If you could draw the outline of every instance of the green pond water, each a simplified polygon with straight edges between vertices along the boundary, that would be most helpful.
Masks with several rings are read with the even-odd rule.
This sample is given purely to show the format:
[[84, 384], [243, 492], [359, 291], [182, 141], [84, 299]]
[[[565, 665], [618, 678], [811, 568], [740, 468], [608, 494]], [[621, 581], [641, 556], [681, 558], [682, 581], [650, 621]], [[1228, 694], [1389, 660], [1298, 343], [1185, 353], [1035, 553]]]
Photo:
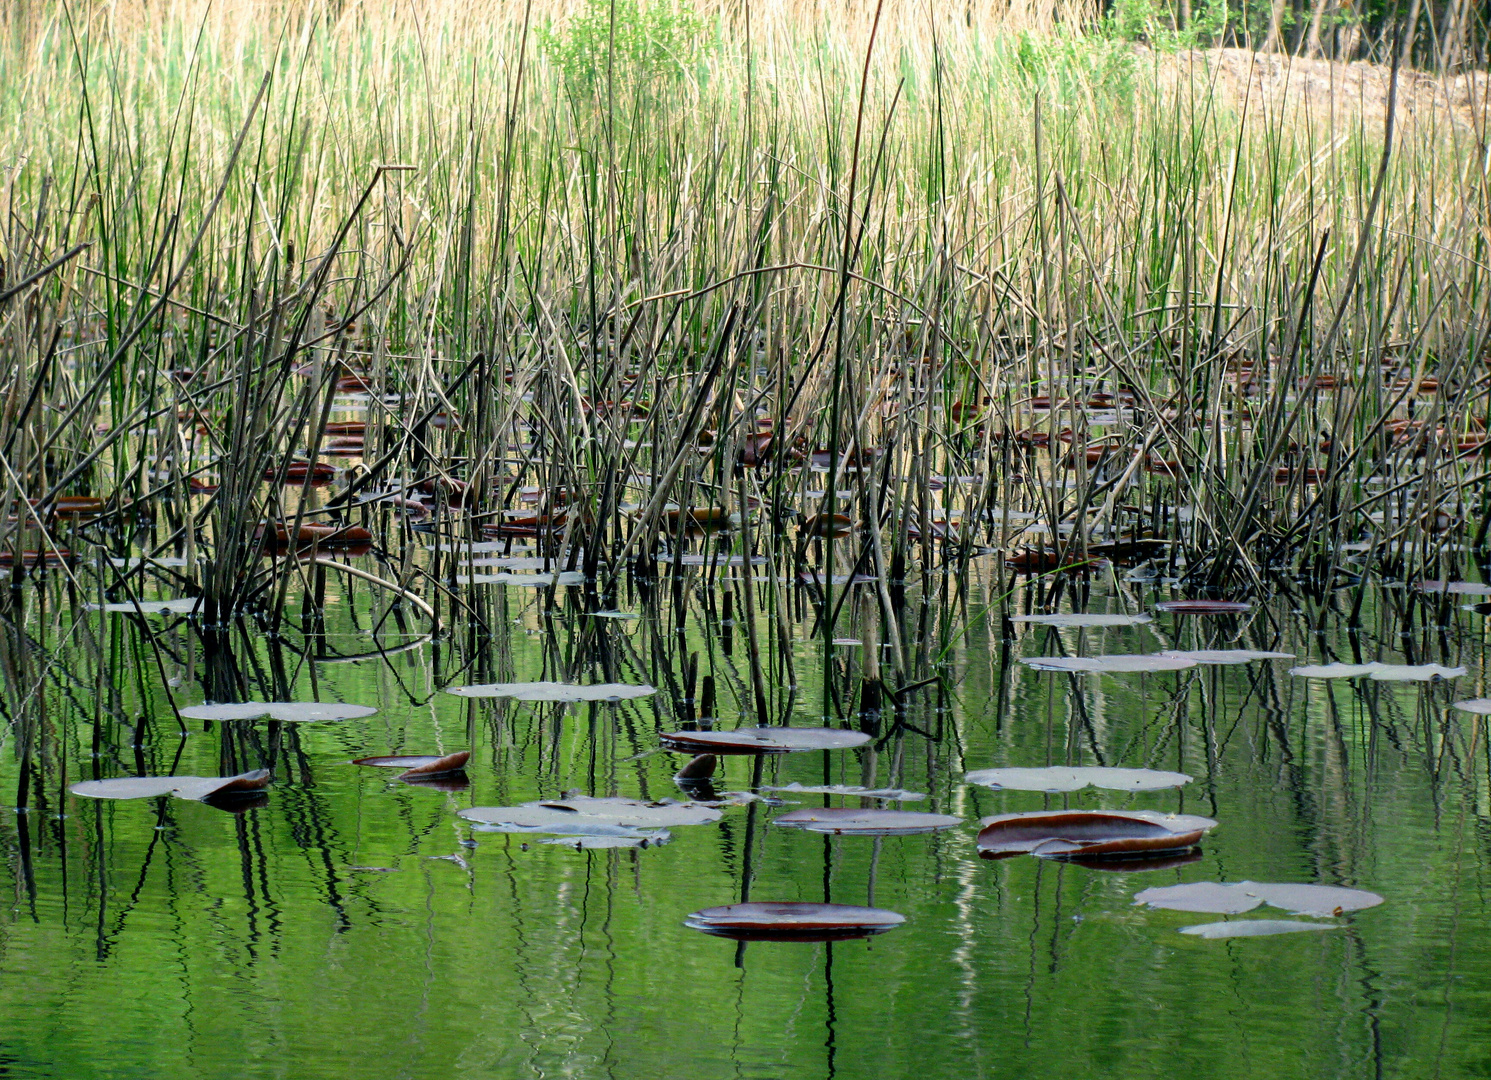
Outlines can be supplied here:
[[[1488, 746], [1483, 719], [1448, 708], [1483, 691], [1484, 620], [1449, 605], [1449, 627], [1400, 622], [1409, 594], [1371, 594], [1355, 642], [1317, 599], [1277, 597], [1244, 616], [1084, 631], [1025, 628], [1009, 641], [998, 619], [978, 619], [988, 583], [975, 566], [961, 618], [972, 626], [945, 658], [946, 687], [911, 694], [907, 730], [870, 750], [785, 755], [765, 762], [764, 783], [892, 785], [928, 794], [902, 807], [963, 816], [964, 826], [934, 835], [832, 838], [769, 825], [786, 808], [825, 804], [823, 795], [778, 794], [788, 806], [730, 806], [717, 824], [674, 828], [663, 847], [582, 851], [527, 836], [473, 832], [457, 809], [581, 793], [683, 799], [672, 778], [687, 756], [658, 752], [658, 733], [678, 727], [677, 658], [692, 652], [717, 679], [721, 727], [735, 726], [751, 687], [745, 633], [737, 626], [728, 652], [699, 574], [691, 574], [682, 632], [671, 608], [629, 604], [640, 620], [582, 619], [562, 594], [547, 614], [536, 590], [486, 586], [490, 636], [457, 624], [447, 637], [361, 664], [304, 662], [251, 629], [235, 645], [250, 697], [281, 693], [378, 706], [370, 719], [301, 725], [190, 723], [182, 740], [168, 702], [200, 703], [201, 647], [176, 619], [154, 618], [161, 654], [126, 616], [74, 613], [60, 592], [7, 637], [7, 680], [44, 686], [32, 703], [27, 810], [0, 818], [5, 904], [0, 923], [0, 1076], [75, 1078], [652, 1078], [1277, 1077], [1480, 1077], [1491, 1073]], [[974, 844], [980, 815], [1059, 806], [1183, 810], [1219, 819], [1196, 861], [1162, 870], [1097, 869], [1032, 858], [981, 860]], [[1135, 907], [1136, 891], [1180, 881], [1343, 883], [1381, 893], [1382, 905], [1335, 919], [1329, 932], [1211, 941], [1178, 930], [1225, 917]], [[1018, 656], [1234, 646], [1292, 651], [1304, 660], [1425, 658], [1466, 665], [1470, 673], [1446, 685], [1300, 680], [1279, 660], [1154, 675], [1056, 675], [1014, 664]], [[685, 928], [690, 911], [749, 898], [871, 904], [904, 914], [905, 925], [867, 941], [739, 944]], [[97, 801], [66, 794], [75, 780], [136, 773], [210, 775], [263, 765], [275, 771], [267, 801], [237, 813], [182, 800]], [[1055, 762], [1184, 770], [1196, 779], [1180, 791], [1051, 795], [964, 786], [970, 769]], [[558, 677], [652, 683], [664, 692], [626, 704], [560, 705], [465, 700], [439, 691], [452, 683]], [[827, 666], [809, 616], [788, 622], [798, 687], [793, 723], [822, 723], [825, 671], [846, 685], [858, 662], [847, 646]], [[411, 787], [352, 757], [471, 749], [466, 791]], [[326, 645], [346, 653], [371, 650], [379, 600], [332, 582]], [[1162, 593], [1109, 580], [1095, 583], [1087, 610], [1143, 610]], [[11, 726], [0, 781], [10, 807], [20, 778], [18, 726]], [[719, 790], [749, 788], [753, 758], [726, 758]], [[1264, 907], [1239, 919], [1291, 917]], [[838, 632], [853, 635], [856, 604]]]

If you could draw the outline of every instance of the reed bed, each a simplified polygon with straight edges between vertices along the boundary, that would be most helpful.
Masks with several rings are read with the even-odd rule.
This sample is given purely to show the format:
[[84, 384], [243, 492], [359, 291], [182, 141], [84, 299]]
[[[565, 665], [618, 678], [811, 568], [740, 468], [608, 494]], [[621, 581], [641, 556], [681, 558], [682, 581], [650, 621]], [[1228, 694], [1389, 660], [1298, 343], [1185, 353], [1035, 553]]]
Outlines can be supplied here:
[[1368, 572], [1454, 577], [1485, 553], [1487, 179], [1481, 82], [1437, 83], [1388, 63], [1328, 94], [1226, 77], [1214, 54], [1164, 55], [1079, 29], [1094, 18], [1079, 6], [978, 15], [910, 4], [657, 7], [502, 5], [49, 3], [7, 9], [1, 57], [0, 434], [9, 604], [22, 605], [32, 575], [58, 574], [78, 596], [137, 597], [147, 572], [199, 597], [206, 644], [249, 615], [277, 635], [289, 596], [324, 592], [324, 544], [366, 539], [381, 560], [373, 580], [475, 636], [490, 624], [460, 581], [480, 543], [519, 544], [554, 570], [580, 571], [588, 606], [611, 609], [626, 590], [684, 589], [683, 556], [704, 555], [709, 574], [734, 579], [750, 642], [753, 711], [770, 715], [792, 664], [782, 611], [807, 587], [826, 643], [848, 609], [866, 634], [865, 685], [916, 686], [971, 618], [959, 586], [969, 559], [992, 552], [1001, 580], [1141, 562], [1191, 590], [1267, 593], [1282, 580], [1364, 589]]

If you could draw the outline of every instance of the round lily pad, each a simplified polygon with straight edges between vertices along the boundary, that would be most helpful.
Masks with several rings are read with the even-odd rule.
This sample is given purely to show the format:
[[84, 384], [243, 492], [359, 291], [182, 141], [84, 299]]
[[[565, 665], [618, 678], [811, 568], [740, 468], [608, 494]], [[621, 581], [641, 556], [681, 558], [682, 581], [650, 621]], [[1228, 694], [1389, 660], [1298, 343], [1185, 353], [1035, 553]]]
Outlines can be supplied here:
[[1289, 883], [1260, 883], [1245, 881], [1233, 884], [1201, 882], [1145, 889], [1136, 895], [1135, 902], [1172, 910], [1226, 914], [1241, 914], [1264, 904], [1300, 915], [1328, 916], [1377, 906], [1383, 902], [1383, 896], [1363, 890], [1335, 886]]
[[1039, 671], [1091, 672], [1112, 674], [1164, 672], [1181, 670], [1196, 666], [1196, 660], [1165, 654], [1142, 654], [1138, 655], [1107, 655], [1092, 657], [1025, 657], [1020, 662]]
[[1156, 770], [1101, 767], [1055, 767], [1040, 768], [998, 768], [974, 771], [965, 775], [965, 782], [1000, 789], [1052, 792], [1071, 792], [1090, 786], [1111, 790], [1146, 791], [1180, 787], [1194, 779], [1186, 774]]
[[356, 765], [405, 769], [397, 779], [410, 779], [418, 777], [433, 777], [444, 776], [461, 771], [469, 761], [470, 751], [461, 751], [446, 755], [411, 755], [356, 758], [352, 763]]
[[1198, 664], [1207, 665], [1227, 665], [1240, 664], [1263, 659], [1293, 659], [1296, 654], [1279, 652], [1248, 650], [1167, 650], [1162, 655], [1191, 659]]
[[774, 819], [773, 824], [807, 831], [840, 835], [889, 836], [922, 834], [947, 829], [961, 824], [962, 819], [956, 816], [875, 808], [808, 808], [791, 811]]
[[1153, 621], [1152, 617], [1146, 614], [1100, 614], [1072, 613], [1074, 614], [1014, 615], [1009, 617], [1009, 622], [1053, 626], [1061, 628], [1112, 627], [1138, 625], [1149, 623]]
[[446, 692], [463, 697], [484, 698], [510, 698], [521, 701], [540, 702], [566, 702], [607, 701], [612, 702], [649, 696], [657, 692], [653, 686], [615, 683], [588, 685], [577, 685], [552, 682], [482, 684], [447, 688]]
[[692, 802], [649, 802], [620, 798], [598, 798], [572, 796], [561, 800], [537, 801], [510, 807], [477, 807], [460, 810], [457, 815], [464, 819], [489, 825], [512, 826], [514, 831], [568, 832], [576, 825], [607, 825], [628, 828], [649, 828], [705, 824], [717, 821], [722, 815], [720, 810]]

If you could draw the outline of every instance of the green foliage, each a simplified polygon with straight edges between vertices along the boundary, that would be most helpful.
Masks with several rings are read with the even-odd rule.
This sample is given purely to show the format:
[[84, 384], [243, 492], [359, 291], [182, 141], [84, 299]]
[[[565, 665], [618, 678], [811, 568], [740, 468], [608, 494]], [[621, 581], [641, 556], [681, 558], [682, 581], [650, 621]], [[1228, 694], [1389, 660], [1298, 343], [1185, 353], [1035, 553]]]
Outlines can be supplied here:
[[617, 78], [639, 81], [680, 77], [699, 56], [702, 21], [685, 3], [643, 5], [637, 0], [588, 0], [584, 11], [557, 29], [551, 25], [538, 30], [539, 45], [556, 61], [568, 79], [589, 85], [605, 79], [609, 69]]
[[1104, 27], [1108, 36], [1124, 41], [1143, 41], [1160, 50], [1179, 50], [1203, 47], [1220, 43], [1229, 21], [1229, 11], [1225, 0], [1197, 0], [1183, 26], [1171, 0], [1114, 0], [1106, 17]]

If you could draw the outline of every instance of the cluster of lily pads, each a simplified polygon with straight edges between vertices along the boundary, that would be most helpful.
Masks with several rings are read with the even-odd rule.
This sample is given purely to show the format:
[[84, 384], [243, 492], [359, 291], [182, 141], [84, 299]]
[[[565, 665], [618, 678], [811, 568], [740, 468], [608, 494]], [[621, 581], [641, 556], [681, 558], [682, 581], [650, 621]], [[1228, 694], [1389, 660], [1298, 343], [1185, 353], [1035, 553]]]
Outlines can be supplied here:
[[[778, 754], [851, 749], [870, 741], [866, 733], [832, 728], [749, 727], [732, 730], [680, 730], [660, 735], [663, 747], [695, 755], [675, 779], [691, 799], [651, 801], [573, 794], [511, 806], [466, 808], [457, 813], [474, 831], [542, 835], [538, 842], [582, 849], [657, 846], [671, 840], [669, 829], [720, 821], [725, 807], [770, 797], [750, 792], [716, 793], [710, 783], [719, 756]], [[1150, 869], [1199, 859], [1199, 842], [1218, 822], [1194, 815], [1143, 811], [1063, 809], [993, 815], [982, 819], [976, 845], [982, 858], [1001, 859], [1025, 854], [1106, 869]], [[685, 924], [708, 934], [746, 940], [833, 940], [881, 933], [905, 922], [898, 912], [847, 905], [769, 901], [726, 905], [691, 913]], [[1238, 915], [1264, 903], [1299, 914], [1332, 915], [1373, 906], [1383, 898], [1360, 890], [1306, 885], [1201, 882], [1140, 892], [1135, 901], [1157, 907]], [[1040, 768], [995, 768], [969, 772], [964, 781], [994, 789], [1068, 793], [1089, 787], [1133, 793], [1181, 787], [1192, 779], [1187, 774], [1149, 769], [1055, 766]], [[74, 783], [72, 793], [92, 798], [129, 799], [168, 795], [232, 807], [260, 803], [271, 778], [266, 769], [229, 777], [129, 777]], [[939, 832], [963, 824], [958, 816], [872, 806], [795, 808], [774, 818], [774, 826], [839, 836], [889, 837]], [[466, 698], [501, 698], [529, 702], [618, 702], [654, 694], [652, 686], [613, 683], [579, 686], [552, 681], [456, 686], [447, 691]], [[377, 712], [368, 706], [307, 702], [251, 702], [184, 707], [183, 718], [217, 721], [317, 722], [361, 718]], [[1289, 658], [1291, 654], [1213, 650], [1080, 659], [1088, 666], [1076, 666], [1067, 658], [1029, 658], [1024, 662], [1043, 670], [1090, 671], [1179, 670], [1187, 666]], [[471, 755], [458, 753], [355, 758], [355, 765], [400, 769], [398, 779], [411, 783], [436, 782], [460, 776]], [[1335, 924], [1258, 920], [1185, 927], [1182, 932], [1211, 939], [1331, 928]], [[887, 802], [910, 802], [925, 796], [900, 788], [792, 784], [761, 791], [833, 794]], [[1491, 699], [1456, 703], [1468, 712], [1491, 713]], [[1356, 673], [1378, 678], [1390, 665], [1359, 665]], [[1302, 668], [1295, 673], [1314, 676], [1322, 669]], [[1451, 668], [1442, 677], [1464, 673]]]

